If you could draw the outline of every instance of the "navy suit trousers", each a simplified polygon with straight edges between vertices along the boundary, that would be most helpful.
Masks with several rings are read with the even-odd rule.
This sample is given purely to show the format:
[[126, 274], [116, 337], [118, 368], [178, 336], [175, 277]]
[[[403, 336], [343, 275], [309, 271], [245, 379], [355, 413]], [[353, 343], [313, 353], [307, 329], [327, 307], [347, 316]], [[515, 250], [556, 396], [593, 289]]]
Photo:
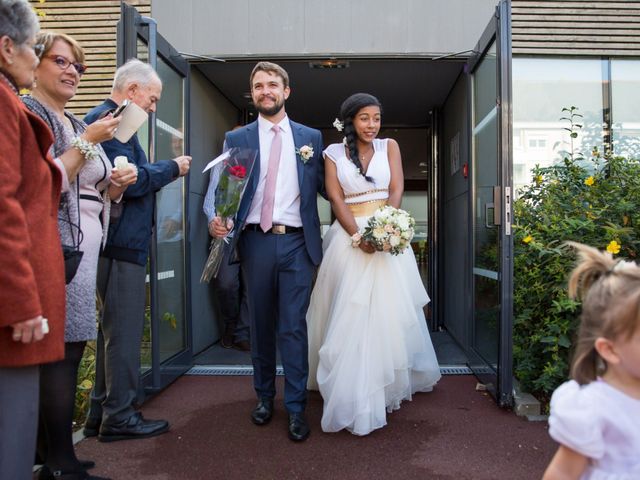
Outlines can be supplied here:
[[285, 375], [284, 407], [291, 413], [302, 412], [306, 407], [308, 368], [308, 347], [306, 317], [314, 275], [316, 269], [307, 252], [303, 232], [298, 232], [281, 235], [245, 230], [239, 240], [242, 274], [246, 284], [251, 324], [251, 349], [254, 372], [254, 385], [258, 398], [271, 398], [275, 397], [276, 345], [280, 353]]

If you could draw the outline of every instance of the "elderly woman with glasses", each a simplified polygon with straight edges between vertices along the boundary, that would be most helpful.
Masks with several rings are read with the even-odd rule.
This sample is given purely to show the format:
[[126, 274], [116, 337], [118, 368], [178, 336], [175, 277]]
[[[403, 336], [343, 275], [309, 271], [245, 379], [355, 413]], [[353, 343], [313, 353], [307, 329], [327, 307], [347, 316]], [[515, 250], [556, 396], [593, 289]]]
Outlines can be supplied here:
[[41, 32], [35, 40], [44, 47], [35, 74], [36, 82], [30, 95], [23, 97], [23, 103], [49, 125], [54, 135], [53, 155], [63, 171], [64, 190], [58, 213], [60, 235], [65, 246], [80, 243], [80, 249], [83, 253], [77, 272], [66, 288], [65, 360], [41, 367], [40, 393], [41, 435], [39, 452], [45, 464], [39, 473], [38, 479], [98, 479], [85, 471], [95, 465], [90, 461], [80, 462], [75, 455], [72, 440], [72, 425], [77, 373], [86, 342], [97, 337], [95, 293], [97, 265], [100, 248], [107, 236], [111, 201], [119, 201], [125, 189], [137, 180], [137, 170], [132, 164], [118, 169], [114, 168], [98, 143], [112, 139], [120, 119], [110, 115], [88, 126], [65, 109], [67, 103], [76, 93], [80, 79], [86, 69], [83, 50], [74, 39], [63, 33]]
[[19, 89], [31, 87], [38, 62], [36, 38], [39, 27], [37, 18], [27, 0], [0, 0], [0, 110], [4, 119], [0, 134], [0, 286], [0, 448], [0, 479], [31, 480], [36, 438], [38, 412], [39, 364], [61, 360], [64, 356], [64, 325], [65, 291], [63, 259], [56, 218], [62, 180], [60, 169], [47, 154], [53, 141], [50, 131], [41, 119], [26, 109], [18, 98]]

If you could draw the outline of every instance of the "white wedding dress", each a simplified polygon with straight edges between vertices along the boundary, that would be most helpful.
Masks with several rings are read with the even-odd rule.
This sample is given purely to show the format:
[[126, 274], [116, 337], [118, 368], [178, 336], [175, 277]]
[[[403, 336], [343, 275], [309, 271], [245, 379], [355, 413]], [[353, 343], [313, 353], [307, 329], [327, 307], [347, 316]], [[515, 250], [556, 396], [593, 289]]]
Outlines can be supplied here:
[[[351, 246], [350, 236], [336, 220], [325, 236], [323, 243], [324, 255], [312, 295], [307, 317], [309, 345], [309, 389], [320, 391], [324, 401], [321, 425], [324, 432], [333, 432], [346, 429], [357, 435], [365, 435], [386, 424], [386, 413], [399, 408], [401, 402], [419, 391], [430, 391], [441, 377], [436, 357], [426, 325], [423, 308], [429, 301], [410, 248], [398, 256], [380, 252], [369, 254]], [[364, 179], [346, 156], [343, 144], [331, 144], [323, 153], [337, 165], [337, 176], [345, 194], [346, 202], [362, 206], [387, 198], [390, 175], [386, 139], [375, 139], [374, 154], [366, 174], [375, 180], [375, 186]], [[355, 217], [361, 231], [367, 223], [370, 214]]]

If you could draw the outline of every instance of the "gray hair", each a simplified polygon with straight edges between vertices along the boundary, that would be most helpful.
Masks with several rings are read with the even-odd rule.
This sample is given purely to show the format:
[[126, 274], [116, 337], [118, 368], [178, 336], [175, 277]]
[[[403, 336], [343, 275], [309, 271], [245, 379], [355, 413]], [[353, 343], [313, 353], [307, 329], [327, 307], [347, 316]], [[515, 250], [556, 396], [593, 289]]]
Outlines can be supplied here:
[[0, 0], [0, 37], [7, 36], [12, 39], [17, 46], [21, 46], [34, 37], [38, 32], [40, 28], [37, 16], [27, 0]]
[[158, 75], [150, 65], [134, 58], [128, 61], [117, 69], [115, 74], [113, 86], [113, 91], [122, 92], [132, 83], [137, 83], [142, 86], [146, 86], [154, 82], [162, 83]]

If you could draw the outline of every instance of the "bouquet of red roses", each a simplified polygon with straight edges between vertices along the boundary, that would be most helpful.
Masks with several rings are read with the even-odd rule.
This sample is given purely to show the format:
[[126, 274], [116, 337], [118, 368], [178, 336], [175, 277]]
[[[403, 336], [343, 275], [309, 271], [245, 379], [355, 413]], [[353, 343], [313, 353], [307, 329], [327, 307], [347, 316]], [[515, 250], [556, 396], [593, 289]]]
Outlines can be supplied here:
[[[232, 148], [216, 159], [223, 163], [215, 166], [219, 169], [219, 179], [215, 195], [215, 206], [216, 214], [221, 217], [224, 224], [236, 215], [257, 156], [257, 151], [245, 148]], [[224, 243], [228, 242], [228, 238], [218, 238], [214, 237], [211, 242], [210, 252], [201, 277], [201, 282], [207, 282], [212, 278], [216, 277], [220, 267], [224, 251]], [[212, 175], [218, 173], [215, 169]]]

